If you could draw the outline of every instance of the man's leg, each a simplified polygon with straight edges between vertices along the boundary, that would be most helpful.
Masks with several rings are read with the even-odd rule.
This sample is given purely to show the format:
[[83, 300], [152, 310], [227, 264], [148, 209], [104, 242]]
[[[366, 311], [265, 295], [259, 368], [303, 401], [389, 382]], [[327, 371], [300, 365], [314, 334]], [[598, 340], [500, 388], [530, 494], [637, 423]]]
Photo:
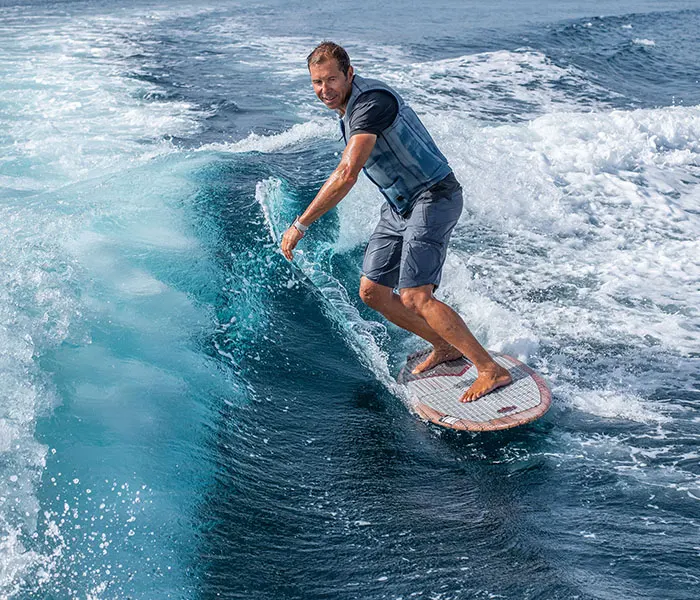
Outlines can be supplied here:
[[478, 369], [477, 379], [459, 400], [464, 402], [474, 400], [512, 381], [508, 371], [496, 363], [471, 333], [462, 319], [454, 310], [434, 297], [432, 292], [440, 282], [442, 269], [445, 261], [450, 236], [460, 217], [463, 205], [462, 190], [454, 177], [447, 176], [441, 183], [429, 189], [419, 200], [406, 223], [399, 269], [398, 287], [403, 305], [423, 318], [432, 330], [453, 347], [466, 356]]
[[455, 349], [430, 327], [424, 318], [414, 311], [407, 309], [398, 295], [394, 293], [392, 288], [374, 282], [362, 275], [360, 286], [360, 296], [365, 304], [377, 311], [394, 324], [415, 334], [430, 343], [435, 347], [453, 354], [458, 353], [451, 360], [461, 357], [461, 353]]
[[[368, 242], [363, 261], [363, 277], [361, 278], [360, 295], [365, 304], [376, 310], [393, 323], [417, 335], [433, 345], [433, 350], [425, 361], [415, 367], [413, 373], [423, 372], [443, 362], [460, 358], [463, 354], [439, 336], [418, 313], [406, 309], [398, 295], [393, 292], [399, 281], [400, 270], [407, 220], [397, 215], [385, 202], [381, 207], [380, 219]], [[461, 195], [459, 199], [461, 211]]]
[[478, 375], [476, 380], [460, 399], [463, 402], [474, 400], [486, 394], [495, 389], [509, 384], [512, 380], [508, 371], [496, 363], [469, 330], [460, 316], [452, 308], [433, 297], [433, 284], [411, 288], [404, 288], [400, 290], [401, 301], [405, 308], [423, 318], [434, 332], [441, 338], [463, 353], [477, 368]]
[[395, 214], [385, 203], [381, 210], [381, 217], [368, 243], [363, 261], [363, 275], [361, 279], [359, 294], [364, 303], [380, 313], [388, 320], [402, 328], [412, 332], [433, 345], [434, 349], [426, 361], [417, 366], [414, 372], [420, 372], [447, 360], [453, 360], [462, 356], [460, 352], [452, 347], [435, 332], [420, 315], [407, 309], [402, 303], [399, 296], [393, 292], [399, 280], [399, 271], [405, 227], [405, 220]]

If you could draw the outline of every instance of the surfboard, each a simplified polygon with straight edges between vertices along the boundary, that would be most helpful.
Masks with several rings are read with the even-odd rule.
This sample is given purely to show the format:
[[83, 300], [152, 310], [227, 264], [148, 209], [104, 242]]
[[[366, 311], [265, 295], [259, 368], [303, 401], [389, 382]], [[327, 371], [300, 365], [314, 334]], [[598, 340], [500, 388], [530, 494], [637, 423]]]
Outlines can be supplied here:
[[474, 401], [463, 403], [458, 400], [477, 377], [477, 370], [466, 357], [441, 364], [431, 370], [415, 375], [411, 373], [412, 369], [426, 358], [431, 349], [425, 349], [409, 356], [397, 379], [399, 383], [407, 386], [412, 409], [421, 417], [438, 425], [456, 430], [485, 431], [511, 428], [533, 421], [546, 413], [551, 403], [551, 393], [543, 378], [525, 364], [510, 356], [495, 352], [490, 352], [494, 360], [509, 371], [513, 380], [511, 384], [493, 391]]

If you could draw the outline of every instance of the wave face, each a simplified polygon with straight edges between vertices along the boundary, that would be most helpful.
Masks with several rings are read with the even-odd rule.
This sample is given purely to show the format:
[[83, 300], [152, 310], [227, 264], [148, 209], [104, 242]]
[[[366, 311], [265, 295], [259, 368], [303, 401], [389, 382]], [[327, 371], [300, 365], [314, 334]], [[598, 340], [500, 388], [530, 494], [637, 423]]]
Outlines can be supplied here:
[[[693, 2], [667, 1], [661, 13], [650, 2], [536, 3], [436, 3], [433, 16], [404, 4], [341, 2], [311, 10], [289, 1], [273, 0], [248, 7], [232, 3], [6, 2], [0, 19], [0, 234], [0, 598], [214, 598], [691, 598], [698, 585], [697, 513], [700, 494], [698, 339], [700, 294], [700, 101], [694, 69], [700, 14]], [[363, 248], [377, 218], [382, 197], [364, 178], [337, 208], [313, 226], [290, 265], [277, 251], [281, 233], [312, 199], [343, 151], [335, 119], [313, 98], [304, 61], [320, 32], [345, 43], [359, 72], [383, 79], [401, 91], [427, 124], [465, 189], [465, 210], [455, 230], [439, 296], [456, 308], [486, 347], [522, 358], [547, 377], [555, 396], [551, 413], [531, 426], [489, 435], [460, 435], [427, 427], [407, 412], [395, 375], [418, 341], [361, 304], [357, 294]]]

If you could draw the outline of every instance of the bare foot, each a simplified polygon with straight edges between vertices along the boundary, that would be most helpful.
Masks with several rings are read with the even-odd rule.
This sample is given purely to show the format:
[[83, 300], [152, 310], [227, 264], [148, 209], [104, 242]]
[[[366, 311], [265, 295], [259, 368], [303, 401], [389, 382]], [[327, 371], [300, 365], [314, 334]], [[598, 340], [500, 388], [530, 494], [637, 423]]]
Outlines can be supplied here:
[[425, 361], [416, 366], [412, 371], [412, 374], [419, 374], [435, 367], [440, 364], [460, 358], [464, 355], [457, 349], [449, 345], [444, 347], [434, 347], [433, 351], [428, 356]]
[[495, 363], [495, 368], [491, 370], [483, 369], [479, 372], [477, 378], [467, 391], [460, 398], [460, 402], [469, 402], [482, 397], [494, 390], [498, 388], [503, 387], [511, 383], [512, 379], [508, 371]]

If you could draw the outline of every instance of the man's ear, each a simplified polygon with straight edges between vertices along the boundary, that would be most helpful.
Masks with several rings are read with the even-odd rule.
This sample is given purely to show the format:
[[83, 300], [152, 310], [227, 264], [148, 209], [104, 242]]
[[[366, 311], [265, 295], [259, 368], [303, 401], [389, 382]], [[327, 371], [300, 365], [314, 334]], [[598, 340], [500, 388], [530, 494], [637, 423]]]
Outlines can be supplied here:
[[351, 64], [348, 69], [347, 77], [345, 78], [352, 78], [354, 74], [354, 70]]

